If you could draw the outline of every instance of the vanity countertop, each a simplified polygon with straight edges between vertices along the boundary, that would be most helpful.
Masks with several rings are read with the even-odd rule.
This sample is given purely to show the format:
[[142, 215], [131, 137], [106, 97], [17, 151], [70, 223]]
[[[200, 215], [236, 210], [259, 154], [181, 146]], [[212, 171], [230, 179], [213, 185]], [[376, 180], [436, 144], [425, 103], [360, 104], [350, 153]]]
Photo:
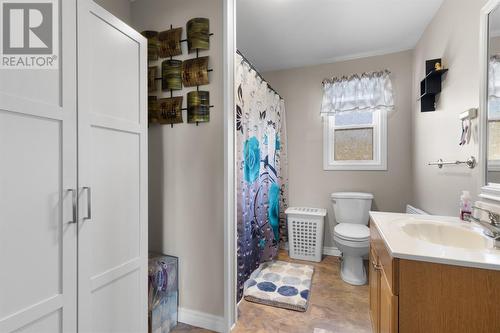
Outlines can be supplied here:
[[484, 235], [481, 227], [471, 222], [464, 222], [457, 218], [444, 216], [420, 215], [380, 212], [370, 212], [371, 226], [377, 228], [392, 257], [396, 258], [462, 266], [496, 270], [500, 270], [500, 249], [495, 248], [493, 240]]

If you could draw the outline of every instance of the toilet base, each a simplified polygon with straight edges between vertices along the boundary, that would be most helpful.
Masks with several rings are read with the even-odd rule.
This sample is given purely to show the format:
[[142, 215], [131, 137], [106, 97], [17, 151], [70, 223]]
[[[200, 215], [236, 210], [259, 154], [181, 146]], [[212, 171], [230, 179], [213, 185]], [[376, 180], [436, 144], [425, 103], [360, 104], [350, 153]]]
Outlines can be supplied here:
[[352, 285], [365, 285], [367, 282], [367, 276], [365, 267], [363, 262], [363, 258], [360, 256], [347, 256], [344, 254], [342, 258], [340, 276], [343, 281]]

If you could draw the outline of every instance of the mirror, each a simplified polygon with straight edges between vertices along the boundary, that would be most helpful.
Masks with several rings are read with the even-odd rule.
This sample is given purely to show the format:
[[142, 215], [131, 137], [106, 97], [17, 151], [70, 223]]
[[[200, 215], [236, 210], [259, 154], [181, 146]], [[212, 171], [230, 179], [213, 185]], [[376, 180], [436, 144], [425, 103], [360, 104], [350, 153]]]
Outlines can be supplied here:
[[480, 19], [481, 23], [480, 36], [480, 71], [481, 75], [480, 86], [480, 101], [479, 116], [480, 120], [479, 124], [480, 130], [480, 159], [479, 163], [481, 172], [481, 180], [480, 197], [486, 199], [500, 201], [500, 0], [489, 0], [482, 9]]
[[485, 151], [487, 164], [485, 162], [486, 170], [486, 179], [485, 184], [488, 186], [495, 186], [495, 184], [500, 184], [500, 7], [496, 6], [488, 15], [488, 41], [487, 64], [487, 97], [485, 113], [486, 117], [486, 124], [485, 128], [486, 134], [486, 144]]

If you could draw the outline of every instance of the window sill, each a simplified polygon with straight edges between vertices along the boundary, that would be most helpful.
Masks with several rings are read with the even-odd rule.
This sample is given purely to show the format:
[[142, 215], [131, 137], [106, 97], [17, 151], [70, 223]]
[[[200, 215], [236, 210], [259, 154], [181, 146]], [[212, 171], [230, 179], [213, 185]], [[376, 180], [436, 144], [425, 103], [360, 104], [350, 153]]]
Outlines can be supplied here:
[[323, 168], [324, 171], [387, 171], [387, 166], [382, 164], [364, 164], [366, 165], [358, 164], [347, 164], [343, 165], [325, 165]]

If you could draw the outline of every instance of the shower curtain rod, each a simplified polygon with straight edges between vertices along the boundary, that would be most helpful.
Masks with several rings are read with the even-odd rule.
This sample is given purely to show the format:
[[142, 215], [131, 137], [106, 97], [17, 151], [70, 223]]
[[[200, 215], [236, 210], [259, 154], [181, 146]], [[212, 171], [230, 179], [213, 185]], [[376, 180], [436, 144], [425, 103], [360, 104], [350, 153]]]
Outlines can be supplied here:
[[282, 100], [284, 100], [282, 96], [269, 84], [259, 72], [253, 64], [243, 55], [241, 51], [237, 49], [236, 51], [243, 59], [249, 66], [250, 68], [254, 70], [256, 74], [262, 81], [266, 82], [268, 89], [269, 89], [277, 95]]

